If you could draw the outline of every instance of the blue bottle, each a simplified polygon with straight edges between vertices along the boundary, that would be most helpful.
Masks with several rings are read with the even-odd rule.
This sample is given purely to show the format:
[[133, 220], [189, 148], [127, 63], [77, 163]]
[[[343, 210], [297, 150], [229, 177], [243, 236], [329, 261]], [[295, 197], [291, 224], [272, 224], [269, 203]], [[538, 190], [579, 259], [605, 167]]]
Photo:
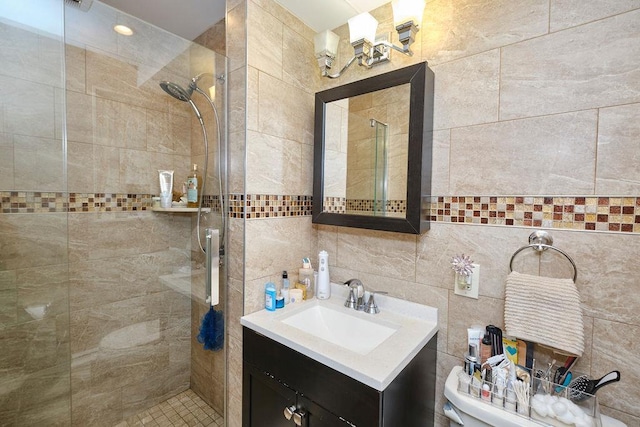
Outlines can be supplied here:
[[270, 311], [276, 311], [276, 300], [277, 296], [276, 287], [273, 282], [268, 282], [265, 286], [265, 308]]

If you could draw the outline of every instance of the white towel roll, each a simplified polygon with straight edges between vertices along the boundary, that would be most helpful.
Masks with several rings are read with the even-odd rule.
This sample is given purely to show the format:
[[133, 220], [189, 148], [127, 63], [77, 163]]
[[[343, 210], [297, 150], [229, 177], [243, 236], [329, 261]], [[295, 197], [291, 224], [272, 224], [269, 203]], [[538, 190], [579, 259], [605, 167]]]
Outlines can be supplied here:
[[575, 284], [572, 279], [561, 279], [521, 274], [516, 272], [512, 272], [507, 276], [505, 292], [504, 324], [507, 335], [551, 347], [571, 355], [581, 357], [584, 350], [584, 331], [580, 297]]

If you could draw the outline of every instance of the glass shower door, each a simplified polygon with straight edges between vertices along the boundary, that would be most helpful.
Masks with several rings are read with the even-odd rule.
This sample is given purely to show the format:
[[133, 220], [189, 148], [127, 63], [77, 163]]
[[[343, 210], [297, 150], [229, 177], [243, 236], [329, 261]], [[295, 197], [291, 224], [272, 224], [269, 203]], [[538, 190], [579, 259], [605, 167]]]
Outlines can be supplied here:
[[388, 161], [387, 157], [388, 149], [388, 124], [376, 120], [371, 118], [371, 125], [373, 128], [373, 148], [372, 152], [373, 162], [373, 216], [385, 216], [387, 211], [387, 197], [388, 175]]
[[64, 120], [64, 68], [63, 1], [22, 0], [22, 2], [0, 2], [0, 350], [0, 418], [2, 426], [70, 425], [70, 377], [68, 231], [67, 204], [66, 147]]
[[[195, 75], [221, 111], [220, 139], [210, 106], [200, 98], [197, 102], [210, 133], [211, 151], [205, 204], [213, 212], [202, 215], [202, 227], [225, 228], [217, 188], [227, 184], [216, 176], [217, 169], [225, 169], [226, 83], [226, 58], [95, 0], [77, 7], [62, 0], [25, 0], [0, 3], [0, 425], [25, 427], [44, 425], [110, 427], [154, 414], [158, 416], [198, 401], [197, 414], [184, 415], [201, 423], [224, 423], [226, 384], [226, 359], [223, 351], [204, 350], [196, 338], [202, 315], [210, 309], [204, 301], [204, 262], [195, 239], [195, 213], [171, 214], [152, 212], [152, 197], [159, 194], [157, 169], [174, 169], [177, 190], [194, 162], [202, 166], [205, 161], [198, 121], [187, 104], [170, 98], [159, 86], [160, 81], [176, 81], [186, 86]], [[131, 37], [114, 33], [114, 24], [126, 24], [135, 29]], [[224, 265], [220, 274], [222, 310], [226, 298]]]
[[[209, 154], [204, 205], [211, 213], [179, 212], [184, 183], [195, 163], [204, 176], [205, 154], [201, 124], [190, 103], [170, 96], [161, 86], [167, 81], [189, 93], [193, 80], [219, 106], [224, 104], [225, 90], [226, 59], [210, 50], [96, 0], [83, 10], [67, 5], [65, 18], [69, 209], [70, 313], [72, 400], [72, 424], [80, 426], [116, 426], [123, 422], [135, 424], [151, 419], [164, 422], [166, 418], [192, 424], [219, 423], [224, 413], [225, 363], [224, 350], [206, 351], [196, 339], [202, 318], [209, 308], [205, 302], [204, 260], [196, 236], [199, 232], [204, 244], [204, 227], [219, 228], [217, 194], [218, 147], [221, 143], [212, 107], [204, 96], [192, 90], [193, 100], [207, 129]], [[152, 198], [160, 193], [158, 170], [173, 170], [175, 212], [154, 211]], [[113, 29], [116, 24], [129, 26], [131, 34], [120, 34]], [[201, 219], [200, 230], [196, 232], [197, 218]]]

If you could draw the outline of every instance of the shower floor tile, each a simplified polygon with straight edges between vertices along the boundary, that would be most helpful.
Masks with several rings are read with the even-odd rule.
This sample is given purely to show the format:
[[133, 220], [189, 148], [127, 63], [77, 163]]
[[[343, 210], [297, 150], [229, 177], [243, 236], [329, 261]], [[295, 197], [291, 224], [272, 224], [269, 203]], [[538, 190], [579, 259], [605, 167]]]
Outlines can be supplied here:
[[115, 427], [185, 427], [183, 426], [196, 427], [205, 426], [216, 427], [223, 426], [224, 422], [223, 417], [210, 407], [195, 393], [191, 390], [187, 390], [159, 404], [116, 425]]

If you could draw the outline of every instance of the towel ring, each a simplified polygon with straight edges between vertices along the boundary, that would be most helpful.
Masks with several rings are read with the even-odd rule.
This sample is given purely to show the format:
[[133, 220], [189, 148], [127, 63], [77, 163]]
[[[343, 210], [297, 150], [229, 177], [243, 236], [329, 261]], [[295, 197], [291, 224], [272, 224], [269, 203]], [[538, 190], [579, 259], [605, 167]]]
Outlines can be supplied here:
[[553, 241], [552, 237], [545, 231], [536, 231], [529, 236], [529, 245], [522, 247], [515, 251], [511, 258], [509, 265], [510, 271], [514, 271], [512, 265], [517, 254], [528, 248], [532, 248], [539, 252], [542, 252], [548, 249], [551, 249], [563, 255], [571, 264], [574, 270], [573, 281], [575, 282], [577, 278], [577, 268], [573, 259], [564, 251], [552, 245]]

